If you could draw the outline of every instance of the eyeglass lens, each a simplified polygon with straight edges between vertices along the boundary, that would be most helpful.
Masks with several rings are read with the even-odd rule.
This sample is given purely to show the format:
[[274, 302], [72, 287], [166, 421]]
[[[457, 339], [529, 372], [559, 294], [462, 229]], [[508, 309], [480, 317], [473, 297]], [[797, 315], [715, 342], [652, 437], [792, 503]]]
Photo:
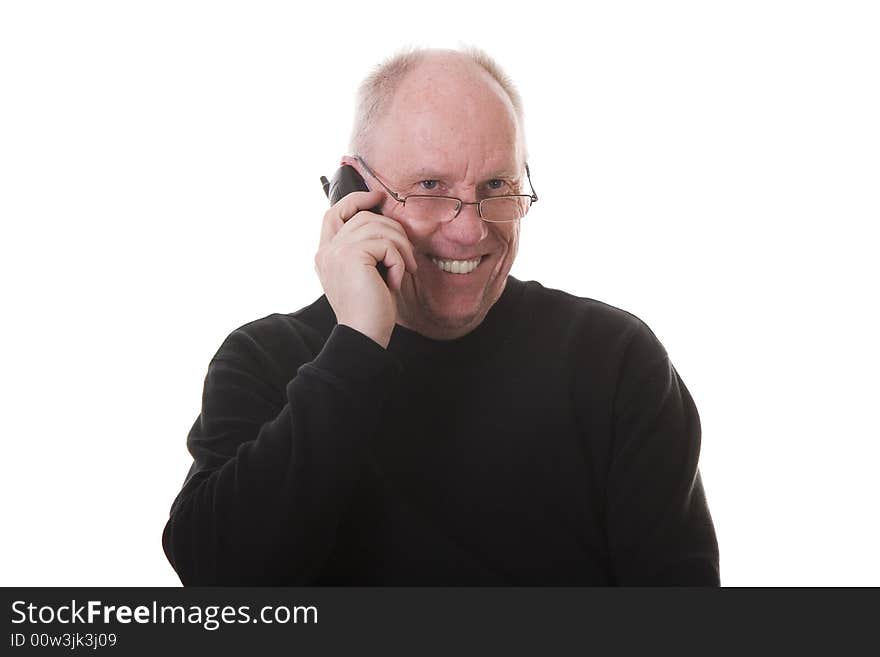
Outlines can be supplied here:
[[[456, 214], [458, 207], [458, 203], [455, 199], [439, 197], [419, 196], [406, 198], [404, 212], [409, 217], [418, 221], [436, 221], [443, 222], [451, 220]], [[503, 222], [514, 221], [525, 216], [530, 206], [531, 199], [527, 196], [514, 196], [483, 199], [481, 205], [483, 220], [491, 222]]]

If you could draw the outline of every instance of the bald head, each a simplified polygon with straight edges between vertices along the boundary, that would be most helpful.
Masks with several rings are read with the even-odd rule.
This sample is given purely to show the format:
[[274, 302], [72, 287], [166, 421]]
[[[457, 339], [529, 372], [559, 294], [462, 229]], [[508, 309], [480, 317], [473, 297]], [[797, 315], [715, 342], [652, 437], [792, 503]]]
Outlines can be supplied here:
[[376, 134], [380, 132], [383, 123], [391, 120], [402, 111], [417, 112], [422, 108], [443, 106], [444, 111], [459, 111], [458, 119], [467, 120], [468, 113], [476, 105], [491, 103], [503, 118], [512, 117], [516, 124], [520, 151], [525, 158], [522, 102], [514, 85], [492, 58], [482, 51], [474, 48], [466, 50], [416, 49], [400, 52], [381, 64], [360, 86], [350, 145], [352, 152], [369, 156]]

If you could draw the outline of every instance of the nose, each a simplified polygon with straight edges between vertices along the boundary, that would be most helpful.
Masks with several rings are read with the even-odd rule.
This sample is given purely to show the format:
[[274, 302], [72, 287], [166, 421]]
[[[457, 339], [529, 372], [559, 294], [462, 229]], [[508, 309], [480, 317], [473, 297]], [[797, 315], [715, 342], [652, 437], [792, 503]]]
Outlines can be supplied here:
[[485, 239], [488, 234], [488, 224], [480, 218], [478, 204], [467, 204], [463, 203], [457, 216], [443, 225], [443, 234], [449, 240], [465, 246], [476, 244]]

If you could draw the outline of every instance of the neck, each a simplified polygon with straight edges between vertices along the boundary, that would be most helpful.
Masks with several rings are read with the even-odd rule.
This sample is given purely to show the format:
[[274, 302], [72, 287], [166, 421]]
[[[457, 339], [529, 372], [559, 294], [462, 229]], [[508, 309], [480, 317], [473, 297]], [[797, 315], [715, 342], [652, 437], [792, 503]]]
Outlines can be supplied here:
[[506, 286], [506, 283], [498, 293], [498, 296], [492, 302], [481, 308], [477, 314], [460, 322], [451, 322], [445, 318], [436, 316], [429, 312], [413, 313], [399, 293], [395, 294], [397, 307], [396, 324], [415, 332], [425, 337], [435, 340], [446, 341], [460, 338], [470, 333], [481, 324], [492, 307], [500, 298]]

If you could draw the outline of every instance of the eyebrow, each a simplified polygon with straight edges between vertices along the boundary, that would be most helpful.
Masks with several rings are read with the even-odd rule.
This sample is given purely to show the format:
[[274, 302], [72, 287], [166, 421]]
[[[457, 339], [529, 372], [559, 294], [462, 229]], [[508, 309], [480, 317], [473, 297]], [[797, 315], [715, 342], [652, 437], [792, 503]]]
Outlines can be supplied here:
[[[422, 180], [446, 180], [451, 177], [448, 173], [437, 169], [423, 168], [417, 170], [410, 175], [406, 176], [407, 180], [421, 181]], [[514, 180], [518, 179], [522, 176], [511, 172], [508, 170], [498, 170], [482, 180], [482, 182], [498, 179], [507, 179]]]

